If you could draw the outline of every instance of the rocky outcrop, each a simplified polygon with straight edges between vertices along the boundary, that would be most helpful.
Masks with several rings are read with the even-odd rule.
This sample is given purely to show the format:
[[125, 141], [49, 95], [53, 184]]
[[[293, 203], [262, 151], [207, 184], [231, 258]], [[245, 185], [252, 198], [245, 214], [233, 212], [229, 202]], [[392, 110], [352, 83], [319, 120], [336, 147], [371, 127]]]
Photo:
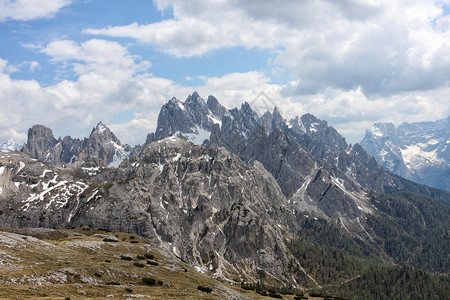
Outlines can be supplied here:
[[[252, 167], [244, 163], [236, 156], [221, 148], [195, 146], [179, 138], [171, 137], [149, 144], [136, 159], [125, 162], [117, 169], [111, 170], [98, 175], [95, 180], [99, 182], [118, 182], [99, 191], [99, 195], [108, 194], [108, 200], [92, 202], [73, 217], [74, 224], [89, 224], [96, 221], [96, 225], [124, 231], [135, 231], [139, 234], [159, 240], [164, 244], [170, 243], [169, 250], [180, 256], [194, 266], [217, 277], [238, 278], [251, 281], [257, 278], [257, 270], [262, 269], [276, 278], [286, 278], [286, 270], [290, 264], [294, 263], [286, 250], [280, 230], [270, 212], [274, 207], [285, 208], [287, 203], [277, 184], [257, 161]], [[284, 224], [284, 220], [278, 220], [279, 224]], [[244, 274], [251, 275], [246, 279]]]
[[57, 154], [55, 147], [58, 143], [58, 140], [56, 140], [51, 129], [46, 127], [42, 125], [35, 125], [28, 130], [28, 137], [26, 142], [23, 147], [23, 152], [30, 154], [32, 157], [45, 162], [50, 160], [50, 162], [59, 163], [59, 158]]
[[65, 166], [75, 163], [81, 163], [92, 159], [98, 160], [100, 164], [116, 167], [126, 158], [137, 152], [128, 145], [122, 145], [115, 135], [110, 131], [111, 130], [100, 121], [96, 127], [92, 129], [91, 135], [83, 140], [74, 139], [69, 136], [56, 140], [53, 134], [52, 130], [42, 125], [34, 125], [28, 132], [28, 139], [22, 150], [25, 153], [30, 154], [31, 157], [56, 166]]
[[162, 108], [158, 117], [157, 127], [155, 133], [148, 135], [145, 145], [153, 141], [156, 141], [169, 136], [175, 136], [180, 137], [192, 142], [197, 145], [206, 144], [209, 140], [212, 129], [215, 124], [222, 124], [222, 118], [229, 115], [228, 111], [212, 96], [208, 97], [207, 103], [202, 99], [196, 91], [183, 102], [175, 98], [170, 99]]

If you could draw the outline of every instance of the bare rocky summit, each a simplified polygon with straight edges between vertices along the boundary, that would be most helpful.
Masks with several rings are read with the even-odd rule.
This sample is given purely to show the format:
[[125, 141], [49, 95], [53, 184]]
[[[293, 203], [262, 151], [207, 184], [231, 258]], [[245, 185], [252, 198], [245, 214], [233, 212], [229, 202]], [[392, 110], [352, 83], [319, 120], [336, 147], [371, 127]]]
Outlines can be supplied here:
[[75, 163], [80, 163], [91, 160], [95, 160], [99, 164], [117, 167], [123, 160], [136, 152], [128, 145], [122, 145], [121, 143], [110, 129], [100, 121], [95, 128], [93, 128], [89, 137], [82, 140], [73, 138], [69, 136], [63, 138], [55, 139], [52, 130], [42, 125], [35, 125], [29, 129], [27, 142], [24, 145], [22, 151], [29, 154], [32, 157], [56, 166], [65, 166]]

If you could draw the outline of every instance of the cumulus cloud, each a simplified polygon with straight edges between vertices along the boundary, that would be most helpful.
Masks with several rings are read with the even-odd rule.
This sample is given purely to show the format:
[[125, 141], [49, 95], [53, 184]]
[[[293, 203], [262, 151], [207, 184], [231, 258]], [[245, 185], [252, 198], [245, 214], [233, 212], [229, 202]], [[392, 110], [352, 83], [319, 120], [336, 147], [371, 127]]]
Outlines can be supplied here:
[[[346, 0], [276, 1], [264, 1], [154, 0], [160, 11], [171, 9], [174, 17], [150, 24], [133, 23], [128, 25], [85, 29], [83, 33], [113, 37], [130, 37], [153, 46], [161, 51], [180, 58], [204, 55], [215, 50], [233, 47], [272, 49], [276, 56], [267, 66], [288, 71], [292, 80], [288, 83], [273, 84], [270, 74], [259, 71], [237, 72], [215, 77], [197, 76], [202, 84], [181, 85], [169, 79], [157, 77], [150, 73], [152, 63], [132, 54], [123, 44], [96, 38], [79, 43], [68, 39], [54, 40], [44, 46], [27, 45], [49, 56], [51, 62], [66, 74], [71, 73], [72, 80], [65, 78], [50, 86], [42, 86], [34, 80], [13, 80], [10, 75], [17, 68], [0, 59], [0, 96], [7, 103], [0, 113], [0, 130], [6, 131], [14, 125], [19, 136], [31, 125], [42, 122], [44, 115], [46, 125], [57, 129], [57, 134], [87, 135], [94, 124], [101, 120], [108, 124], [123, 141], [133, 144], [143, 142], [147, 133], [155, 129], [157, 115], [162, 104], [174, 96], [183, 100], [196, 89], [202, 96], [214, 95], [228, 108], [239, 106], [243, 101], [252, 102], [262, 91], [290, 118], [309, 112], [329, 122], [354, 142], [361, 138], [365, 127], [380, 121], [396, 122], [434, 120], [449, 116], [450, 80], [450, 20], [441, 6], [449, 1], [415, 0], [409, 1], [393, 0]], [[123, 123], [114, 122], [115, 113], [128, 110], [134, 112], [133, 118]], [[0, 1], [0, 21], [14, 18], [1, 8], [11, 2]], [[59, 4], [59, 9], [69, 1], [51, 1]], [[30, 64], [30, 73], [40, 66]], [[72, 126], [66, 124], [80, 124], [74, 133]]]
[[[220, 77], [203, 77], [204, 83], [194, 86], [182, 86], [168, 79], [157, 77], [148, 72], [151, 63], [129, 53], [125, 47], [116, 42], [97, 39], [93, 39], [81, 43], [70, 40], [54, 40], [38, 50], [47, 54], [52, 62], [74, 74], [75, 80], [65, 79], [44, 87], [35, 80], [18, 80], [11, 77], [9, 72], [10, 66], [6, 60], [0, 59], [0, 95], [3, 105], [0, 115], [0, 139], [5, 140], [11, 137], [11, 127], [16, 130], [13, 136], [23, 138], [17, 142], [23, 142], [28, 128], [35, 124], [43, 124], [53, 129], [56, 136], [71, 135], [75, 137], [83, 137], [89, 134], [91, 128], [100, 120], [108, 124], [122, 141], [131, 144], [143, 143], [147, 134], [155, 130], [158, 113], [162, 105], [169, 99], [175, 96], [183, 100], [196, 89], [206, 98], [209, 95], [216, 95], [228, 108], [239, 106], [242, 102], [252, 100], [262, 88], [269, 92], [280, 88], [268, 83], [271, 79], [259, 72], [233, 73]], [[115, 116], [122, 111], [134, 111], [133, 117], [129, 121], [115, 123]]]
[[18, 80], [12, 79], [8, 71], [10, 66], [6, 60], [0, 59], [0, 95], [3, 105], [0, 115], [0, 130], [6, 133], [8, 128], [15, 128], [19, 132], [26, 132], [29, 126], [40, 123], [55, 128], [55, 134], [71, 134], [79, 137], [87, 135], [91, 126], [101, 120], [108, 122], [112, 121], [115, 113], [131, 108], [142, 107], [152, 107], [148, 103], [162, 103], [161, 95], [167, 85], [174, 85], [169, 81], [160, 80], [145, 72], [152, 64], [129, 54], [126, 48], [116, 42], [94, 39], [82, 43], [66, 40], [53, 41], [41, 49], [41, 52], [48, 54], [53, 62], [69, 69], [75, 74], [76, 80], [62, 80], [53, 85], [43, 86], [33, 80]]
[[64, 7], [69, 5], [73, 1], [69, 0], [31, 0], [33, 1], [25, 0], [0, 0], [0, 22], [11, 20], [28, 21], [41, 18], [47, 18], [51, 17]]
[[355, 143], [360, 141], [363, 137], [365, 128], [370, 128], [373, 123], [378, 122], [391, 122], [398, 125], [404, 122], [417, 122], [441, 119], [445, 118], [450, 115], [450, 108], [448, 104], [450, 93], [450, 87], [444, 87], [439, 89], [417, 92], [406, 92], [384, 97], [367, 97], [360, 88], [352, 90], [344, 90], [329, 88], [322, 93], [299, 97], [283, 97], [279, 105], [288, 119], [308, 112], [326, 121], [346, 137], [348, 142]]
[[265, 48], [276, 49], [280, 53], [273, 62], [289, 70], [296, 83], [284, 90], [285, 95], [300, 95], [320, 93], [329, 87], [346, 90], [362, 89], [366, 95], [391, 95], [399, 92], [432, 89], [447, 85], [450, 74], [450, 34], [448, 16], [443, 16], [442, 1], [371, 1], [353, 0], [337, 1], [325, 0], [299, 1], [291, 0], [274, 3], [270, 1], [205, 1], [160, 0], [156, 2], [161, 12], [170, 7], [173, 11], [173, 18], [150, 24], [134, 24], [97, 29], [87, 29], [84, 33], [134, 38], [159, 47], [162, 51], [179, 57], [201, 55], [213, 50], [228, 47]]
[[[196, 89], [205, 99], [209, 95], [214, 95], [228, 108], [239, 106], [245, 101], [251, 102], [262, 90], [279, 101], [280, 86], [269, 83], [270, 79], [261, 72], [233, 73], [218, 77], [203, 77], [203, 83], [195, 86], [182, 86], [168, 79], [158, 77], [143, 71], [150, 63], [130, 55], [126, 49], [115, 42], [94, 39], [81, 43], [68, 40], [54, 41], [39, 50], [49, 55], [52, 61], [72, 70], [77, 75], [75, 80], [63, 80], [48, 86], [43, 86], [33, 80], [15, 80], [5, 71], [9, 68], [8, 61], [0, 59], [0, 95], [3, 105], [0, 115], [0, 140], [6, 140], [13, 136], [21, 143], [25, 140], [27, 129], [34, 124], [43, 124], [53, 129], [56, 136], [70, 135], [74, 137], [83, 137], [88, 135], [92, 126], [101, 120], [107, 124], [123, 142], [133, 144], [143, 144], [147, 134], [155, 130], [159, 111], [162, 105], [174, 96], [183, 100]], [[133, 116], [129, 120], [116, 122], [115, 117], [120, 111], [133, 111]], [[100, 51], [104, 51], [105, 58], [97, 57]]]

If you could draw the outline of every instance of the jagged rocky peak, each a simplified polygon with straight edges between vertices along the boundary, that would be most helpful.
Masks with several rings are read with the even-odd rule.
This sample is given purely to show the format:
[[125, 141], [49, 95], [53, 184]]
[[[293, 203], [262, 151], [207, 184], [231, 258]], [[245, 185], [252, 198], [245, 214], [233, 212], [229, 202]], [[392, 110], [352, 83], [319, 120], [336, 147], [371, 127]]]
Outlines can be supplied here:
[[58, 140], [54, 137], [53, 132], [51, 129], [43, 125], [33, 125], [28, 131], [28, 135], [27, 142], [25, 143], [22, 151], [31, 155], [32, 157], [42, 161], [47, 161], [52, 158], [51, 155], [53, 154], [51, 150], [53, 149], [58, 142]]
[[281, 114], [278, 108], [278, 107], [275, 106], [273, 110], [272, 117], [273, 126], [286, 125], [286, 121]]
[[218, 100], [213, 96], [209, 95], [207, 101], [207, 105], [209, 109], [213, 114], [213, 115], [219, 117], [221, 120], [223, 116], [228, 115], [228, 112], [226, 108], [220, 104]]
[[101, 122], [99, 122], [95, 128], [94, 127], [88, 139], [84, 143], [83, 148], [78, 156], [80, 160], [85, 160], [93, 157], [98, 158], [107, 165], [115, 163], [117, 167], [123, 159], [129, 156], [125, 151], [119, 140], [117, 138], [110, 130], [110, 129]]
[[307, 113], [301, 117], [301, 121], [305, 130], [307, 135], [327, 146], [334, 151], [338, 152], [347, 150], [348, 145], [344, 137], [340, 135], [336, 129], [328, 125], [326, 121], [321, 120], [311, 114]]
[[289, 119], [288, 126], [291, 129], [295, 132], [301, 134], [306, 133], [306, 130], [299, 116], [296, 116], [296, 117], [290, 120]]
[[101, 164], [117, 167], [125, 158], [129, 157], [133, 150], [127, 145], [122, 145], [118, 139], [104, 123], [100, 122], [92, 130], [90, 136], [83, 140], [77, 139], [67, 136], [63, 138], [55, 139], [52, 130], [42, 125], [36, 125], [29, 129], [27, 142], [24, 146], [22, 151], [29, 154], [34, 158], [54, 165], [63, 167], [75, 163], [82, 163], [88, 160], [97, 160]]
[[205, 144], [209, 141], [212, 130], [215, 125], [221, 126], [223, 117], [228, 115], [228, 111], [213, 97], [209, 95], [207, 104], [204, 100], [196, 91], [183, 102], [175, 98], [168, 101], [161, 109], [158, 120], [156, 132], [147, 136], [146, 144], [170, 136], [177, 136], [185, 139], [198, 145]]
[[[286, 122], [281, 115], [278, 109], [266, 113], [260, 118], [248, 103], [243, 103], [240, 108], [235, 108], [228, 110], [222, 107], [214, 97], [210, 96], [205, 108], [204, 101], [197, 93], [193, 93], [183, 102], [174, 99], [164, 105], [158, 119], [158, 127], [156, 133], [148, 135], [147, 143], [170, 136], [177, 136], [199, 145], [213, 145], [225, 148], [231, 152], [236, 154], [246, 162], [250, 162], [254, 158], [261, 155], [261, 149], [268, 148], [264, 142], [275, 128], [279, 128], [286, 136], [290, 140], [298, 144], [300, 150], [293, 154], [292, 165], [285, 162], [279, 166], [269, 166], [269, 161], [277, 161], [276, 157], [285, 155], [286, 148], [275, 147], [279, 152], [266, 153], [260, 158], [265, 167], [271, 170], [281, 186], [288, 184], [292, 178], [296, 178], [296, 160], [302, 161], [303, 155], [298, 153], [308, 152], [319, 165], [335, 168], [335, 171], [330, 170], [332, 178], [338, 178], [346, 182], [342, 187], [348, 186], [359, 194], [357, 186], [361, 189], [372, 189], [379, 192], [401, 189], [403, 185], [399, 180], [384, 172], [382, 168], [372, 161], [363, 148], [351, 148], [339, 133], [325, 121], [319, 119], [311, 114], [306, 114]], [[292, 195], [303, 181], [299, 181], [289, 187], [283, 188], [287, 195]], [[282, 170], [285, 174], [279, 177], [275, 174], [276, 170]]]
[[267, 133], [270, 133], [274, 128], [278, 126], [285, 127], [286, 125], [286, 120], [284, 119], [279, 111], [279, 109], [275, 106], [272, 113], [268, 111], [265, 112], [259, 119], [259, 123], [263, 125], [265, 128]]
[[115, 136], [107, 126], [100, 121], [96, 126], [96, 127], [92, 129], [89, 139], [101, 139], [105, 140], [112, 141], [120, 145], [121, 144], [117, 137]]

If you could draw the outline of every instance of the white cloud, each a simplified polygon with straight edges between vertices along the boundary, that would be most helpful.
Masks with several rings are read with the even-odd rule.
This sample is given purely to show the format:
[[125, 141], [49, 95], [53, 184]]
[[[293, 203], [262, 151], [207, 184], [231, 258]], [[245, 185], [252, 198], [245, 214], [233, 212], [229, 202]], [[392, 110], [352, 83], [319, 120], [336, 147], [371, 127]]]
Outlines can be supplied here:
[[4, 0], [0, 0], [0, 23], [8, 20], [12, 20], [29, 21], [34, 19], [43, 18], [49, 18], [51, 17], [64, 7], [69, 5], [73, 1], [69, 0]]
[[[144, 142], [146, 134], [154, 130], [161, 105], [174, 96], [183, 100], [196, 89], [205, 99], [210, 93], [229, 109], [238, 106], [244, 101], [251, 102], [262, 91], [290, 118], [309, 112], [330, 123], [355, 142], [373, 122], [385, 121], [392, 122], [435, 120], [449, 116], [450, 80], [450, 18], [443, 15], [442, 1], [420, 0], [404, 1], [346, 0], [278, 1], [275, 6], [272, 1], [208, 1], [156, 0], [156, 4], [161, 11], [172, 8], [173, 18], [150, 24], [133, 23], [128, 25], [86, 29], [84, 33], [117, 37], [131, 37], [154, 46], [176, 57], [200, 56], [218, 49], [234, 47], [273, 49], [278, 54], [270, 63], [274, 69], [280, 68], [288, 70], [292, 81], [285, 84], [273, 84], [269, 74], [258, 71], [229, 73], [219, 77], [197, 76], [190, 86], [182, 86], [171, 80], [148, 74], [151, 63], [133, 54], [119, 42], [94, 39], [79, 43], [68, 39], [53, 41], [44, 46], [28, 45], [48, 55], [59, 71], [71, 72], [75, 78], [44, 87], [34, 80], [15, 80], [8, 75], [19, 70], [0, 58], [0, 96], [6, 104], [0, 112], [0, 131], [8, 132], [15, 127], [20, 137], [33, 124], [44, 122], [58, 133], [85, 137], [95, 123], [101, 120], [109, 125], [122, 141], [133, 144]], [[114, 114], [128, 110], [136, 112], [133, 118], [125, 123], [114, 124]], [[0, 10], [0, 21], [14, 18]], [[40, 66], [30, 64], [30, 72]], [[202, 84], [194, 85], [200, 79]]]
[[28, 61], [29, 67], [29, 73], [33, 73], [37, 68], [39, 71], [40, 67], [40, 63], [36, 61], [30, 61], [29, 63]]
[[[152, 103], [162, 104], [161, 95], [163, 90], [169, 85], [174, 85], [171, 81], [156, 79], [150, 74], [144, 73], [152, 64], [129, 54], [126, 48], [115, 42], [95, 39], [80, 43], [68, 40], [51, 42], [40, 51], [49, 55], [52, 61], [74, 72], [76, 80], [63, 80], [48, 86], [42, 86], [34, 80], [14, 80], [9, 74], [10, 65], [4, 60], [0, 59], [0, 99], [2, 99], [2, 109], [0, 113], [0, 131], [7, 132], [9, 128], [14, 128], [19, 132], [25, 132], [30, 126], [41, 123], [54, 129], [56, 135], [70, 134], [79, 137], [86, 136], [93, 125], [100, 120], [111, 123], [115, 113], [129, 109], [155, 110]], [[145, 138], [137, 135], [136, 139]]]
[[389, 0], [375, 1], [350, 0], [342, 1], [321, 0], [307, 1], [288, 0], [275, 3], [268, 1], [205, 1], [160, 0], [155, 2], [161, 11], [172, 7], [174, 18], [151, 24], [134, 24], [97, 29], [87, 29], [84, 33], [107, 35], [117, 37], [131, 37], [156, 46], [165, 52], [179, 57], [188, 56], [198, 56], [217, 49], [237, 46], [277, 49], [280, 53], [273, 63], [289, 70], [297, 84], [285, 90], [285, 95], [319, 94], [329, 87], [347, 90], [361, 88], [366, 95], [391, 95], [402, 91], [429, 90], [444, 86], [450, 81], [450, 34], [448, 17], [443, 15], [442, 1], [393, 1]]
[[[89, 29], [87, 33], [125, 37], [129, 36], [157, 46], [164, 52], [177, 56], [198, 56], [220, 48], [240, 46], [249, 49], [253, 47], [275, 49], [279, 54], [270, 62], [273, 67], [281, 66], [289, 70], [293, 80], [285, 85], [270, 84], [270, 78], [253, 76], [249, 73], [243, 74], [231, 74], [218, 78], [207, 78], [204, 87], [197, 87], [201, 91], [209, 91], [227, 104], [238, 105], [238, 101], [253, 99], [262, 90], [267, 92], [282, 110], [292, 116], [310, 112], [334, 125], [355, 142], [373, 122], [383, 121], [396, 123], [431, 120], [447, 117], [450, 113], [448, 102], [450, 95], [450, 17], [444, 14], [443, 5], [449, 5], [449, 1], [415, 0], [411, 1], [391, 0], [370, 1], [356, 0], [337, 1], [327, 0], [300, 1], [292, 0], [280, 1], [275, 4], [271, 1], [206, 1], [158, 0], [157, 4], [161, 12], [171, 7], [175, 18], [152, 24], [136, 24], [99, 29]], [[240, 76], [256, 79], [251, 82], [254, 88], [237, 88], [243, 81]]]
[[[196, 89], [205, 99], [209, 95], [214, 95], [228, 108], [239, 106], [245, 101], [251, 102], [262, 90], [278, 101], [281, 87], [269, 83], [269, 78], [260, 72], [233, 73], [220, 77], [203, 77], [203, 84], [192, 86], [181, 86], [168, 79], [156, 77], [148, 73], [141, 73], [141, 64], [147, 65], [141, 61], [135, 62], [128, 52], [113, 42], [93, 40], [82, 43], [70, 41], [54, 41], [41, 50], [48, 53], [53, 61], [70, 67], [75, 65], [77, 80], [63, 80], [53, 85], [43, 86], [33, 80], [14, 80], [4, 70], [9, 68], [7, 61], [0, 59], [0, 93], [3, 107], [0, 113], [0, 139], [9, 139], [12, 128], [17, 131], [14, 136], [23, 138], [17, 142], [23, 142], [28, 128], [35, 124], [42, 124], [52, 128], [56, 136], [70, 135], [74, 137], [83, 137], [88, 135], [92, 126], [101, 120], [109, 126], [122, 142], [133, 144], [143, 144], [147, 135], [155, 130], [160, 107], [167, 101], [175, 96], [183, 100]], [[99, 52], [107, 44], [111, 50], [106, 61], [95, 59], [97, 53], [88, 46], [92, 43], [98, 45]], [[114, 123], [114, 116], [123, 111], [134, 111], [132, 119], [124, 122]], [[103, 68], [114, 70], [116, 72], [105, 72]]]
[[450, 87], [444, 87], [432, 91], [412, 92], [406, 92], [386, 97], [367, 97], [360, 88], [353, 90], [328, 89], [323, 93], [307, 96], [299, 96], [284, 98], [286, 101], [279, 102], [281, 108], [289, 118], [309, 112], [325, 121], [334, 127], [352, 143], [360, 142], [363, 137], [365, 129], [370, 127], [374, 122], [392, 122], [398, 125], [405, 122], [433, 121], [439, 119], [445, 118], [450, 115], [450, 107], [447, 102], [450, 97]]

